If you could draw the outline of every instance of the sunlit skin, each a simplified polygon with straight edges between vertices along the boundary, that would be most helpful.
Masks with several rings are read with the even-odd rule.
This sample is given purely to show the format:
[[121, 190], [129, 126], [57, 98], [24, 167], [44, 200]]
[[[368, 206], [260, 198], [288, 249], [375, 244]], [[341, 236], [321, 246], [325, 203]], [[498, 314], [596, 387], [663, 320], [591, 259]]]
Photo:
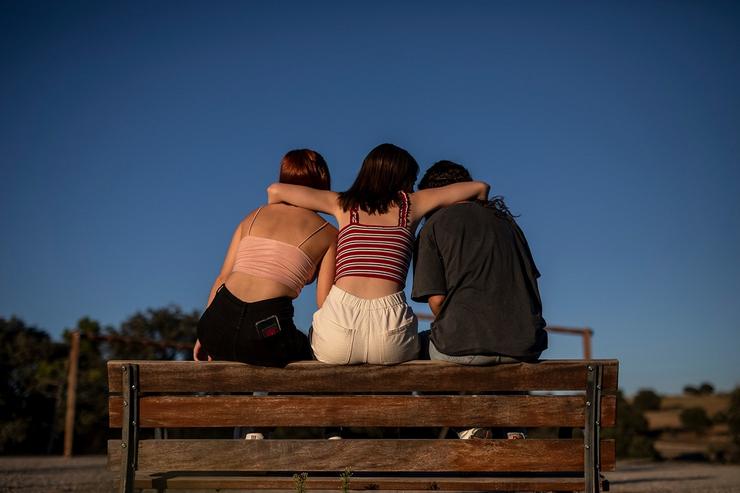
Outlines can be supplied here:
[[446, 298], [446, 295], [431, 295], [427, 301], [430, 309], [435, 317], [437, 317]]
[[[410, 204], [409, 218], [412, 233], [426, 214], [438, 208], [453, 204], [459, 201], [473, 199], [486, 200], [490, 187], [487, 183], [475, 181], [471, 182], [457, 183], [448, 186], [409, 193]], [[268, 187], [268, 203], [275, 204], [283, 202], [334, 216], [341, 229], [350, 223], [349, 211], [343, 211], [338, 202], [338, 193], [276, 182]], [[345, 276], [336, 281], [337, 286], [355, 296], [367, 299], [374, 299], [390, 295], [403, 290], [404, 285], [389, 280], [354, 276]], [[385, 214], [369, 214], [359, 211], [359, 223], [369, 225], [396, 226], [398, 222], [398, 207], [393, 204]]]
[[[233, 235], [220, 272], [212, 285], [207, 306], [211, 304], [219, 287], [224, 283], [228, 290], [243, 301], [251, 302], [280, 297], [296, 298], [299, 294], [277, 281], [257, 277], [241, 272], [232, 272], [239, 243], [247, 233], [256, 211], [252, 211], [237, 227]], [[269, 238], [291, 244], [296, 245], [318, 228], [325, 221], [319, 215], [310, 210], [285, 204], [272, 204], [262, 208], [251, 230], [251, 235]], [[335, 271], [336, 241], [337, 229], [328, 225], [303, 244], [301, 248], [313, 261], [317, 268], [317, 277], [316, 302], [318, 309], [322, 306], [332, 285]], [[196, 361], [204, 359], [205, 355], [201, 348], [200, 340], [196, 340], [193, 354]]]

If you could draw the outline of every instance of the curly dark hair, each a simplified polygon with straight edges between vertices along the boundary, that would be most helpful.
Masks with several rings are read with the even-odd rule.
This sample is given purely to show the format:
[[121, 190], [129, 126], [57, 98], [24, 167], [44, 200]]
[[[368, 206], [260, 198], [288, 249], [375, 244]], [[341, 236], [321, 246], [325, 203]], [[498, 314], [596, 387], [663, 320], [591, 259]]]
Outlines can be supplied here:
[[[437, 162], [428, 169], [420, 181], [418, 186], [419, 190], [431, 188], [436, 188], [460, 182], [466, 182], [473, 181], [472, 177], [467, 169], [463, 166], [457, 163], [447, 160], [443, 160]], [[510, 219], [516, 217], [510, 211], [504, 200], [504, 196], [494, 196], [486, 202], [480, 201], [483, 206], [494, 209], [499, 217]]]

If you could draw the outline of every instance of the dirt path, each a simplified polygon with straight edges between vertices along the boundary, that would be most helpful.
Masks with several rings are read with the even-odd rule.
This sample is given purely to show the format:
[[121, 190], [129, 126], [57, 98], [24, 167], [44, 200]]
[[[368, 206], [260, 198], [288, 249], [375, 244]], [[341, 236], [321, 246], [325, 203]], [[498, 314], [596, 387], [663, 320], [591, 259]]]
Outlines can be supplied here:
[[[105, 456], [92, 456], [88, 457], [78, 457], [68, 460], [57, 457], [0, 457], [0, 493], [18, 493], [76, 492], [83, 493], [101, 493], [113, 491], [113, 480], [105, 468]], [[611, 492], [619, 493], [740, 493], [740, 466], [721, 466], [702, 463], [665, 462], [661, 463], [631, 461], [619, 463], [617, 472], [606, 474], [612, 484]]]
[[106, 469], [106, 456], [92, 456], [76, 457], [68, 460], [61, 457], [31, 456], [33, 457], [0, 457], [0, 492], [25, 493], [67, 492], [96, 493], [109, 492], [113, 490], [113, 482], [110, 474]]
[[740, 492], [740, 465], [716, 465], [703, 463], [681, 462], [661, 462], [627, 461], [618, 463], [617, 471], [606, 474], [612, 485], [611, 491], [619, 493], [625, 492], [666, 493], [731, 493]]

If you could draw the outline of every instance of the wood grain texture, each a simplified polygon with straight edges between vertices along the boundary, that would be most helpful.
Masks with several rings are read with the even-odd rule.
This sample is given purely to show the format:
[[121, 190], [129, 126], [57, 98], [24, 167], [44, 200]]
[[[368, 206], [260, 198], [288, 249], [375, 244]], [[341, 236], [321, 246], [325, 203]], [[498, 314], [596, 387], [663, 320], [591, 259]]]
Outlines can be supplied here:
[[[389, 477], [361, 477], [353, 474], [348, 488], [353, 491], [378, 490], [407, 491], [584, 491], [584, 478], [508, 477], [456, 478], [432, 477], [411, 477], [407, 478]], [[148, 489], [165, 488], [174, 490], [191, 489], [283, 490], [293, 492], [295, 488], [293, 477], [242, 476], [228, 475], [196, 475], [156, 474], [138, 473], [135, 484], [137, 488]], [[338, 477], [319, 477], [310, 475], [306, 481], [305, 486], [309, 492], [328, 491], [340, 491], [340, 481]]]
[[[258, 391], [281, 392], [348, 392], [479, 391], [585, 390], [588, 363], [604, 365], [603, 390], [607, 393], [616, 393], [618, 366], [617, 360], [546, 360], [535, 364], [525, 363], [505, 364], [483, 367], [470, 367], [437, 361], [414, 361], [392, 366], [361, 365], [353, 366], [339, 366], [310, 361], [293, 363], [282, 369], [252, 366], [233, 362], [189, 362], [131, 361], [140, 365], [140, 383], [142, 392], [245, 392]], [[109, 375], [109, 392], [121, 393], [121, 361], [109, 361], [108, 365]]]
[[[147, 396], [140, 400], [139, 426], [154, 427], [305, 426], [429, 427], [439, 426], [534, 427], [583, 427], [585, 418], [585, 398], [580, 396], [366, 396], [265, 396]], [[614, 426], [616, 411], [616, 396], [604, 396], [601, 407], [601, 421], [603, 426]], [[120, 428], [122, 424], [122, 397], [114, 396], [109, 399], [110, 426]]]
[[[354, 471], [377, 472], [514, 472], [518, 471], [537, 472], [582, 472], [584, 464], [583, 442], [579, 440], [526, 440], [144, 440], [139, 443], [139, 469], [154, 471], [239, 471], [243, 472], [266, 471], [291, 472], [312, 471], [339, 472], [350, 466]], [[602, 471], [614, 470], [614, 442], [606, 439], [601, 445]], [[120, 462], [120, 441], [110, 440], [108, 449], [109, 466], [115, 468]]]

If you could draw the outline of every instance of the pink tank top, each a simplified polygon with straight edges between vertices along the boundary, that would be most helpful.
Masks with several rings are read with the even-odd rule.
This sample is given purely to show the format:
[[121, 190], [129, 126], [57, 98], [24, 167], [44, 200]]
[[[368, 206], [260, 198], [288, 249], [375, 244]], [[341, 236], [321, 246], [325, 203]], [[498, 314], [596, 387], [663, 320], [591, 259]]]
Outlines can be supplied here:
[[295, 292], [297, 296], [305, 285], [313, 278], [316, 267], [312, 260], [300, 247], [329, 223], [325, 222], [298, 245], [294, 245], [273, 239], [251, 235], [251, 230], [254, 223], [261, 210], [261, 206], [255, 214], [249, 228], [247, 235], [241, 239], [237, 249], [236, 258], [232, 272], [239, 272], [280, 283]]

